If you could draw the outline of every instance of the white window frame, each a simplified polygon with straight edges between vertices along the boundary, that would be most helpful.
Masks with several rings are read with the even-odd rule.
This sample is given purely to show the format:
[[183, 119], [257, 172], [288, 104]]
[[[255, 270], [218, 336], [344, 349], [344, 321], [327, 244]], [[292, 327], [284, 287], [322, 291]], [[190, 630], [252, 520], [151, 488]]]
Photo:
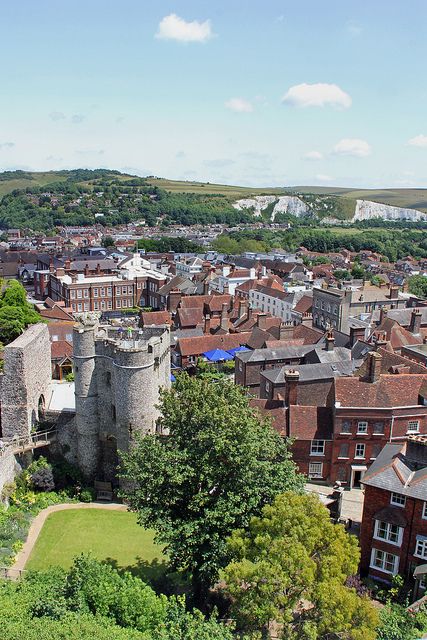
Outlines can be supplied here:
[[94, 310], [97, 311], [99, 310], [99, 304], [96, 300], [94, 303]]
[[417, 536], [416, 541], [414, 555], [415, 556], [424, 560], [427, 560], [427, 536]]
[[73, 288], [70, 292], [70, 297], [71, 299], [75, 299], [76, 297], [76, 293], [74, 289]]
[[[373, 548], [371, 554], [370, 567], [377, 570], [390, 575], [396, 575], [398, 572], [399, 560], [399, 556], [390, 553], [379, 549]], [[384, 568], [387, 562], [393, 562], [393, 566], [392, 570]], [[376, 562], [380, 557], [378, 565]], [[393, 560], [390, 561], [391, 557]]]
[[390, 500], [390, 504], [396, 506], [403, 508], [405, 508], [406, 504], [406, 498], [407, 497], [402, 494], [395, 492], [391, 492]]
[[317, 456], [324, 456], [325, 454], [325, 440], [320, 440], [316, 439], [311, 441], [310, 455]]
[[321, 462], [310, 462], [309, 465], [309, 478], [323, 478], [323, 463]]
[[[378, 520], [375, 520], [374, 534], [373, 538], [390, 544], [395, 546], [400, 547], [402, 543], [403, 531], [403, 527], [389, 523]], [[397, 527], [397, 534], [392, 530], [393, 527]], [[396, 534], [398, 538], [393, 539]], [[383, 530], [384, 535], [380, 535]]]
[[[355, 459], [365, 459], [366, 455], [366, 447], [365, 443], [356, 443], [355, 448]], [[363, 448], [363, 455], [358, 454], [358, 448]]]
[[96, 298], [98, 297], [98, 288], [96, 287], [94, 288], [93, 289], [93, 297]]
[[422, 517], [423, 519], [427, 519], [427, 501], [423, 503]]
[[409, 422], [408, 420], [407, 433], [419, 433], [420, 424], [419, 420], [410, 420]]
[[368, 432], [368, 422], [366, 421], [358, 421], [357, 428], [357, 434], [367, 434]]

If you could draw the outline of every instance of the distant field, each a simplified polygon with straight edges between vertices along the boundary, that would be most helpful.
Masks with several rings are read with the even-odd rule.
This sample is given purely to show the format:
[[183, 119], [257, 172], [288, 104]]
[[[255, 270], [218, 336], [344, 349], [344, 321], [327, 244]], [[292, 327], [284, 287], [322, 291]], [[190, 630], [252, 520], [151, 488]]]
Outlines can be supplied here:
[[286, 190], [279, 188], [266, 188], [260, 189], [256, 188], [235, 186], [196, 182], [176, 181], [159, 178], [151, 178], [146, 181], [170, 192], [191, 193], [214, 194], [228, 195], [237, 198], [243, 197], [247, 197], [251, 195], [283, 195]]
[[38, 173], [31, 173], [33, 180], [23, 179], [21, 178], [4, 181], [0, 181], [0, 197], [17, 189], [25, 189], [32, 186], [43, 186], [47, 184], [64, 180], [64, 176], [59, 175], [54, 172], [42, 172]]
[[427, 212], [427, 189], [371, 189], [353, 189], [329, 187], [300, 186], [290, 187], [291, 190], [303, 193], [313, 193], [321, 195], [338, 195], [346, 198], [370, 200], [399, 207], [412, 208]]
[[52, 513], [48, 516], [26, 565], [26, 569], [44, 570], [53, 565], [67, 568], [71, 566], [74, 557], [82, 553], [88, 553], [100, 560], [107, 560], [121, 568], [126, 568], [142, 576], [151, 577], [163, 571], [162, 563], [165, 559], [161, 547], [155, 544], [153, 532], [138, 526], [135, 513], [103, 509], [71, 509]]

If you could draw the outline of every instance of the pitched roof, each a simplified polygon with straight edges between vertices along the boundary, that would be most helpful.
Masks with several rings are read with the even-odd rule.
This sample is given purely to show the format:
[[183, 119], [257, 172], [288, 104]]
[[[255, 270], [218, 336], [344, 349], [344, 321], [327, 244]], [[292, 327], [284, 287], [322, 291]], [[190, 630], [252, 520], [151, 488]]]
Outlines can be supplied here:
[[[392, 367], [409, 367], [409, 371], [406, 373], [416, 374], [416, 373], [420, 374], [427, 373], [427, 368], [421, 364], [401, 355], [397, 354], [382, 347], [378, 347], [377, 352], [382, 356], [381, 363], [381, 373], [392, 373]], [[366, 357], [362, 365], [356, 373], [356, 375], [362, 378], [368, 375], [368, 357]]]
[[294, 311], [301, 313], [308, 313], [312, 310], [313, 300], [312, 296], [309, 296], [304, 294], [297, 303], [294, 308]]
[[178, 308], [176, 313], [175, 320], [175, 324], [181, 328], [185, 328], [194, 327], [203, 322], [204, 317], [203, 312], [203, 308], [197, 307], [190, 307], [188, 308]]
[[73, 346], [69, 342], [64, 340], [56, 341], [51, 342], [51, 360], [62, 360], [65, 358], [71, 358], [73, 351]]
[[402, 346], [418, 344], [422, 341], [420, 336], [416, 336], [399, 324], [398, 322], [387, 316], [383, 320], [373, 333], [373, 336], [378, 336], [381, 332], [385, 332], [387, 339], [391, 344], [393, 350], [400, 349]]
[[290, 415], [290, 431], [289, 436], [299, 439], [308, 440], [317, 439], [328, 440], [332, 439], [333, 427], [333, 418], [332, 409], [329, 407], [305, 406], [301, 405], [292, 405], [289, 407]]
[[[427, 493], [427, 462], [415, 461], [408, 454], [412, 445], [410, 437], [405, 443], [385, 445], [375, 460], [366, 472], [361, 482], [365, 485], [381, 488], [387, 491], [395, 492], [421, 500], [425, 500]], [[420, 444], [421, 447], [427, 445]]]
[[157, 325], [161, 325], [165, 324], [170, 325], [171, 323], [171, 315], [169, 311], [154, 311], [152, 312], [141, 312], [140, 316], [141, 320], [141, 324], [144, 328], [144, 326]]
[[56, 305], [49, 309], [44, 309], [40, 310], [40, 315], [46, 319], [57, 320], [66, 320], [73, 321], [73, 316], [62, 308]]
[[245, 345], [251, 334], [248, 332], [244, 332], [240, 333], [219, 335], [206, 335], [198, 337], [180, 338], [177, 342], [177, 350], [182, 356], [199, 355], [205, 352], [218, 348], [226, 350], [238, 347], [238, 346]]
[[249, 402], [252, 407], [260, 411], [261, 414], [272, 419], [272, 426], [280, 435], [285, 436], [287, 435], [286, 430], [286, 414], [287, 410], [282, 399], [276, 399], [272, 400], [268, 399], [251, 398]]
[[373, 383], [364, 381], [356, 378], [337, 378], [335, 381], [335, 401], [343, 407], [380, 407], [385, 408], [414, 406], [419, 405], [419, 397], [421, 388], [424, 382], [427, 381], [427, 373], [425, 374], [382, 374], [377, 382]]

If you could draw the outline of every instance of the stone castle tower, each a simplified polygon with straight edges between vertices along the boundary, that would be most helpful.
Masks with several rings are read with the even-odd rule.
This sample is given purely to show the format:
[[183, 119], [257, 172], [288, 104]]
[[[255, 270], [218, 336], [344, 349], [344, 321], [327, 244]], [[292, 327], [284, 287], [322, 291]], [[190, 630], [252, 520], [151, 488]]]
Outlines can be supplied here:
[[168, 327], [156, 327], [141, 329], [119, 329], [106, 325], [98, 325], [98, 319], [95, 314], [81, 314], [74, 328], [73, 343], [73, 352], [75, 384], [77, 448], [78, 465], [86, 478], [91, 480], [97, 477], [106, 480], [113, 480], [118, 460], [117, 451], [128, 451], [137, 433], [155, 433], [159, 412], [157, 406], [160, 388], [170, 388], [170, 336]]

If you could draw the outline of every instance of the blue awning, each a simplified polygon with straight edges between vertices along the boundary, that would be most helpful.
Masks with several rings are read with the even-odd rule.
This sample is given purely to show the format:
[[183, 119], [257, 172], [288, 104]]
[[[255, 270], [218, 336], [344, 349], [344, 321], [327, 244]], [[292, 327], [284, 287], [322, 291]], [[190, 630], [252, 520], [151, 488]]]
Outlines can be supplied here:
[[170, 380], [171, 382], [175, 382], [176, 381], [176, 377], [172, 374], [170, 374]]
[[228, 352], [221, 349], [216, 349], [203, 353], [203, 356], [207, 358], [210, 362], [216, 362], [228, 360], [232, 360], [233, 356], [228, 353]]

